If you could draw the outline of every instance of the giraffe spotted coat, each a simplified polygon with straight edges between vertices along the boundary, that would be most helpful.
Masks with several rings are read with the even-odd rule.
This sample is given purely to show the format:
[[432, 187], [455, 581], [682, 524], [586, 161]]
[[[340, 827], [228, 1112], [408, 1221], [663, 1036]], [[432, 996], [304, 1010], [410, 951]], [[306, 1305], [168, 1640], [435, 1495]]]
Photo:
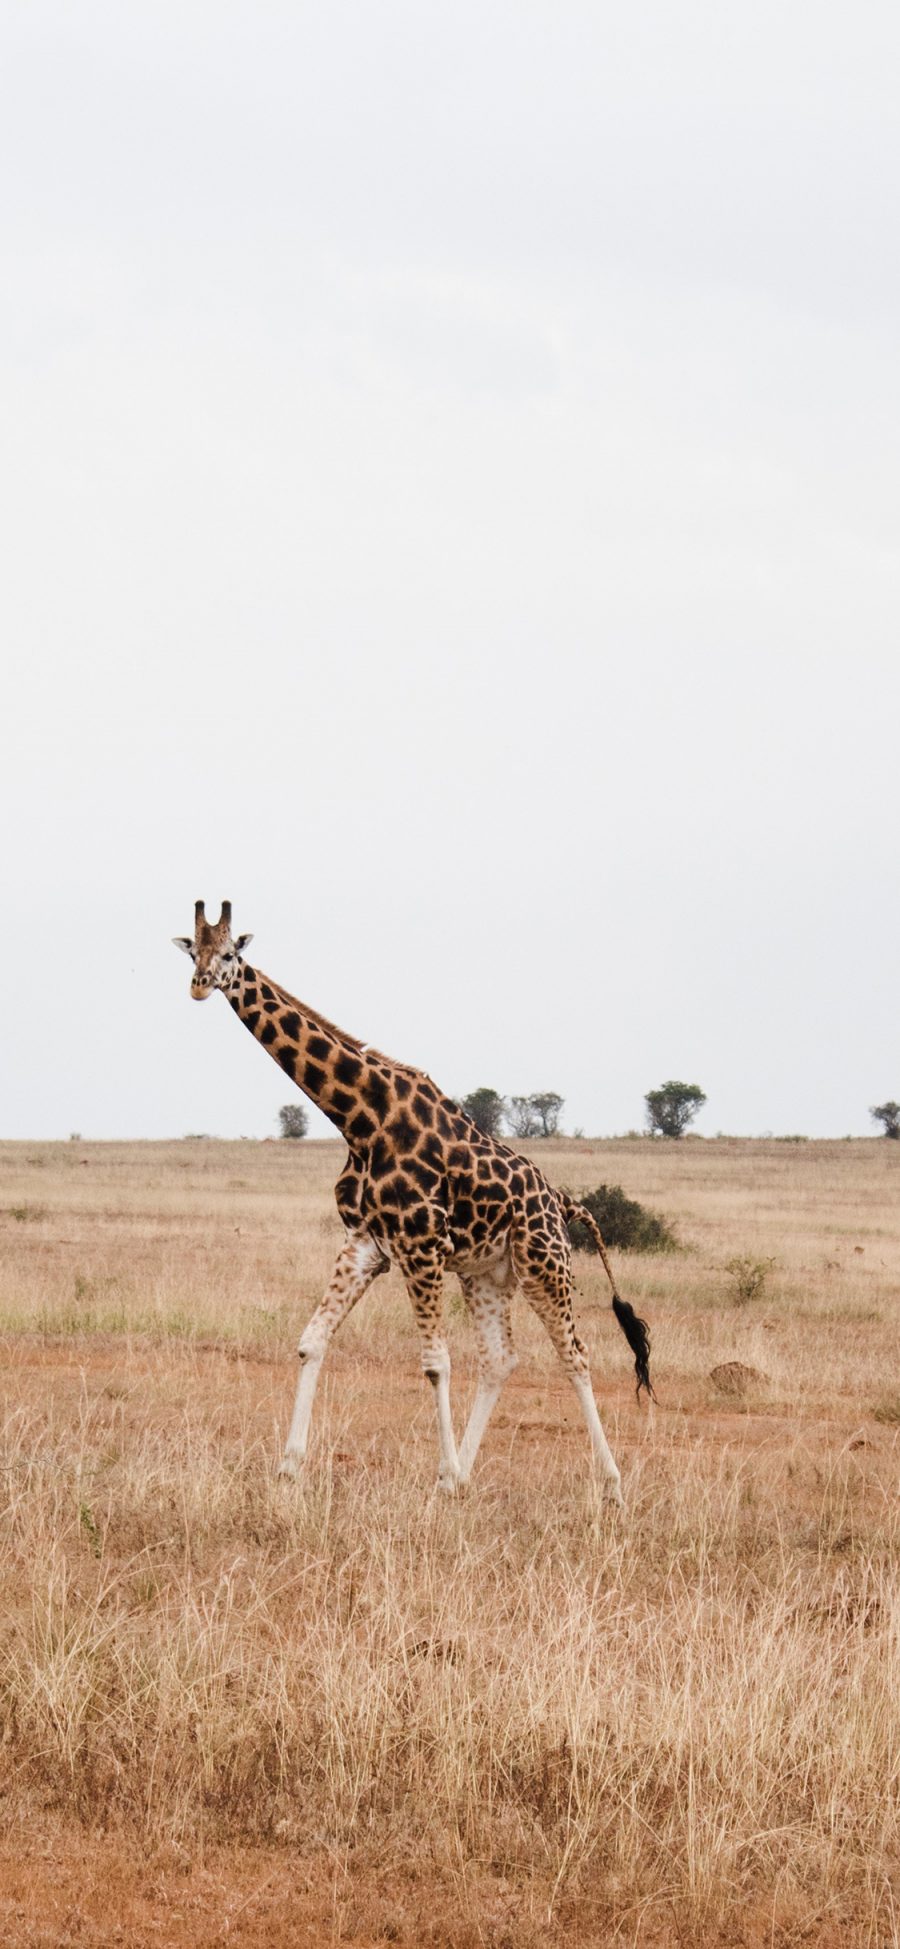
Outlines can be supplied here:
[[[591, 1228], [609, 1270], [601, 1238], [588, 1214], [549, 1182], [533, 1162], [485, 1134], [420, 1070], [393, 1060], [343, 1032], [248, 963], [243, 951], [252, 936], [232, 940], [230, 903], [224, 903], [219, 922], [211, 925], [197, 902], [194, 937], [176, 940], [193, 959], [192, 993], [197, 1000], [220, 988], [239, 1018], [285, 1072], [343, 1133], [350, 1153], [334, 1190], [346, 1233], [328, 1288], [300, 1340], [301, 1374], [282, 1470], [295, 1475], [306, 1452], [313, 1397], [324, 1353], [335, 1330], [375, 1278], [395, 1262], [409, 1291], [420, 1336], [423, 1368], [436, 1393], [440, 1452], [439, 1481], [449, 1490], [468, 1479], [485, 1426], [504, 1381], [517, 1365], [510, 1332], [511, 1295], [519, 1288], [543, 1322], [581, 1404], [597, 1466], [614, 1500], [620, 1500], [620, 1477], [597, 1414], [584, 1346], [576, 1331], [572, 1307], [568, 1219], [576, 1215]], [[480, 1382], [461, 1446], [457, 1452], [450, 1408], [450, 1360], [443, 1329], [442, 1278], [448, 1268], [457, 1274], [473, 1321]], [[614, 1293], [613, 1307], [635, 1353], [638, 1385], [649, 1391], [647, 1328]]]

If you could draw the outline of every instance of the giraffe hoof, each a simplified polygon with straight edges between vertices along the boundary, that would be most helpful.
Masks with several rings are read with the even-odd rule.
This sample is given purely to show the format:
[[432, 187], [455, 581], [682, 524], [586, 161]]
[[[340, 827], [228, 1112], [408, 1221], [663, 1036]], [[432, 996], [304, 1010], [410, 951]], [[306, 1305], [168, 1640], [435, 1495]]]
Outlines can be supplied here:
[[298, 1480], [302, 1472], [302, 1460], [294, 1455], [287, 1454], [282, 1459], [277, 1470], [277, 1480]]
[[606, 1510], [624, 1511], [625, 1503], [622, 1493], [620, 1477], [599, 1476], [594, 1478], [594, 1495], [596, 1505]]
[[448, 1496], [454, 1496], [458, 1494], [463, 1485], [459, 1474], [442, 1471], [439, 1475], [437, 1486], [440, 1492]]

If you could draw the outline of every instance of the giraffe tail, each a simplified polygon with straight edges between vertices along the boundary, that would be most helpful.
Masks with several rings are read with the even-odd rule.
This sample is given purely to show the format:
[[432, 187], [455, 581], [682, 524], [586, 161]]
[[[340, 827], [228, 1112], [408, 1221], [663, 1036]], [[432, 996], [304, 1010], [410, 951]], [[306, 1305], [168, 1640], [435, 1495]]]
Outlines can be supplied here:
[[582, 1225], [593, 1238], [608, 1277], [612, 1291], [612, 1308], [618, 1323], [635, 1357], [636, 1393], [639, 1402], [643, 1390], [653, 1402], [656, 1398], [649, 1373], [650, 1335], [647, 1322], [638, 1316], [629, 1302], [622, 1299], [618, 1293], [601, 1232], [591, 1212], [567, 1194], [558, 1191], [557, 1195], [566, 1223], [576, 1222]]

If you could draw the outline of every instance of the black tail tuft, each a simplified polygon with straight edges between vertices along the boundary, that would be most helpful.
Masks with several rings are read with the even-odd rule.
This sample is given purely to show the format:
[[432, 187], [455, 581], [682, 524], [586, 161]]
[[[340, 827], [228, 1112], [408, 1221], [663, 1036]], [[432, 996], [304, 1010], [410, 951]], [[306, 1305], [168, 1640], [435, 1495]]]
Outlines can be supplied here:
[[651, 1401], [656, 1399], [649, 1374], [650, 1335], [647, 1323], [636, 1315], [631, 1305], [613, 1293], [612, 1306], [618, 1323], [635, 1355], [636, 1393], [639, 1402], [642, 1389], [646, 1391]]

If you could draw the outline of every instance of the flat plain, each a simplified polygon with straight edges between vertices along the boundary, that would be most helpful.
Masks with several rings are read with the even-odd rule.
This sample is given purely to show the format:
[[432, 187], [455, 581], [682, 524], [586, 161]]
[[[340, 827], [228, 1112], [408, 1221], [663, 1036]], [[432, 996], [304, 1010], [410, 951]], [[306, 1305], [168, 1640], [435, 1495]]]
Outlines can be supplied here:
[[[576, 1255], [577, 1315], [628, 1504], [624, 1521], [596, 1499], [577, 1408], [538, 1324], [519, 1301], [513, 1321], [521, 1365], [501, 1397], [468, 1492], [451, 1501], [437, 1493], [434, 1416], [404, 1289], [393, 1273], [375, 1285], [335, 1341], [320, 1386], [308, 1472], [299, 1486], [274, 1478], [295, 1387], [295, 1340], [324, 1287], [340, 1233], [330, 1191], [344, 1152], [336, 1143], [0, 1144], [0, 1330], [3, 1346], [0, 1518], [0, 1941], [13, 1945], [399, 1944], [524, 1949], [550, 1945], [900, 1945], [900, 1143], [691, 1140], [548, 1143], [528, 1147], [552, 1180], [577, 1191], [613, 1182], [671, 1220], [683, 1249], [664, 1256], [615, 1255], [622, 1291], [651, 1322], [658, 1407], [641, 1409], [597, 1258]], [[474, 1387], [472, 1341], [455, 1280], [446, 1296], [458, 1430]]]

